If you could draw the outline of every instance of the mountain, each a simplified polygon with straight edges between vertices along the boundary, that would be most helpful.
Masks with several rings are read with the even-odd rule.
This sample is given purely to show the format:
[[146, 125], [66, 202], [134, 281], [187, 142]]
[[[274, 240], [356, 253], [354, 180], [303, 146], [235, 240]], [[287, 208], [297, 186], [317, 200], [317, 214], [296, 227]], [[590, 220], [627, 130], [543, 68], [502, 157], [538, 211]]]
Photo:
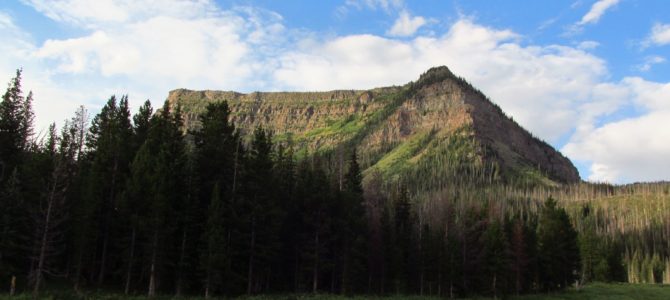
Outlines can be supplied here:
[[531, 182], [543, 184], [572, 183], [581, 181], [577, 170], [565, 156], [518, 125], [482, 93], [461, 78], [454, 75], [446, 66], [429, 69], [416, 81], [404, 85], [363, 90], [340, 90], [325, 92], [257, 92], [246, 94], [229, 91], [194, 91], [183, 89], [172, 90], [167, 98], [171, 106], [181, 105], [185, 118], [185, 126], [192, 130], [199, 127], [198, 114], [205, 110], [208, 102], [227, 100], [231, 109], [231, 118], [240, 129], [247, 132], [259, 126], [271, 129], [275, 134], [275, 140], [279, 142], [290, 141], [299, 157], [309, 154], [318, 154], [333, 159], [355, 147], [367, 178], [376, 173], [390, 181], [410, 181], [429, 189], [438, 188], [447, 178], [476, 177], [481, 179]]

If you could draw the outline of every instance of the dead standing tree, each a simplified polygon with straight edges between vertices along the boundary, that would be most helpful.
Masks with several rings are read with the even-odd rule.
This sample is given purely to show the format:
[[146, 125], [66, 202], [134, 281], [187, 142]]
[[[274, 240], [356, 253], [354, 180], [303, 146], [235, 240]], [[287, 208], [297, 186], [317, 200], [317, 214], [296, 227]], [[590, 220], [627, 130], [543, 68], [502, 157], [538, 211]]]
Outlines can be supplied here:
[[35, 226], [30, 269], [29, 278], [33, 284], [33, 294], [37, 298], [45, 274], [53, 276], [61, 275], [50, 264], [51, 259], [61, 254], [63, 250], [64, 238], [61, 226], [67, 219], [67, 192], [76, 170], [76, 158], [81, 148], [82, 139], [78, 138], [80, 129], [75, 119], [71, 122], [66, 122], [60, 137], [56, 136], [55, 125], [50, 126], [49, 138], [42, 152], [47, 159], [46, 163], [51, 171], [45, 185], [46, 189], [39, 201], [32, 210], [31, 216]]

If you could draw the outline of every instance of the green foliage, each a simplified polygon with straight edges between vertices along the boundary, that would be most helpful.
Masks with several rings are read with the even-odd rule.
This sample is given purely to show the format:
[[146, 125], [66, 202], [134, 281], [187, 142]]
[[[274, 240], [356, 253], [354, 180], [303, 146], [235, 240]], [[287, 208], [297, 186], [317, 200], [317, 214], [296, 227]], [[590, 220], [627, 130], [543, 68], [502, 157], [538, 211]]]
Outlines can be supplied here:
[[369, 172], [373, 169], [380, 171], [388, 180], [393, 180], [394, 176], [397, 181], [401, 175], [409, 170], [414, 162], [411, 159], [417, 155], [420, 151], [424, 150], [426, 146], [432, 139], [434, 135], [434, 132], [426, 132], [424, 133], [418, 133], [394, 148], [373, 165], [367, 172]]
[[549, 290], [568, 287], [578, 278], [577, 274], [580, 264], [579, 252], [577, 242], [577, 234], [572, 225], [565, 210], [557, 207], [555, 199], [549, 198], [542, 209], [539, 220], [538, 231], [538, 244], [540, 257], [541, 283], [544, 289]]
[[326, 126], [316, 128], [310, 131], [304, 133], [303, 138], [308, 140], [313, 139], [320, 139], [337, 138], [342, 139], [350, 136], [362, 129], [365, 124], [362, 117], [357, 114], [352, 114], [338, 120], [332, 120], [326, 121]]
[[[53, 126], [45, 142], [29, 141], [31, 125], [30, 97], [20, 98], [20, 80], [11, 83], [5, 98], [19, 101], [4, 107], [3, 121], [13, 129], [0, 132], [24, 141], [2, 148], [17, 157], [10, 176], [2, 178], [0, 222], [0, 278], [5, 283], [12, 274], [18, 276], [18, 290], [25, 292], [36, 279], [45, 278], [47, 289], [59, 280], [82, 294], [55, 291], [46, 295], [55, 298], [78, 297], [119, 298], [119, 294], [86, 293], [90, 290], [111, 290], [129, 295], [188, 295], [225, 296], [297, 293], [295, 297], [340, 297], [320, 294], [428, 295], [448, 297], [480, 295], [493, 297], [568, 288], [581, 276], [582, 282], [624, 280], [641, 283], [670, 283], [670, 254], [668, 250], [668, 183], [622, 186], [588, 184], [561, 186], [544, 180], [544, 174], [528, 169], [510, 180], [497, 165], [485, 162], [486, 150], [478, 143], [473, 128], [422, 131], [397, 144], [381, 144], [379, 149], [361, 153], [357, 146], [423, 86], [451, 74], [446, 68], [431, 71], [414, 84], [380, 93], [375, 107], [323, 123], [296, 139], [300, 143], [292, 146], [293, 136], [285, 133], [279, 138], [263, 126], [244, 134], [230, 121], [233, 117], [226, 101], [203, 106], [197, 130], [185, 134], [181, 107], [167, 102], [155, 115], [148, 101], [131, 120], [126, 95], [118, 101], [113, 96], [94, 118], [87, 138], [85, 111], [81, 111], [59, 132]], [[317, 105], [339, 105], [338, 101], [322, 100]], [[5, 116], [22, 115], [20, 122]], [[258, 105], [249, 101], [232, 105]]]

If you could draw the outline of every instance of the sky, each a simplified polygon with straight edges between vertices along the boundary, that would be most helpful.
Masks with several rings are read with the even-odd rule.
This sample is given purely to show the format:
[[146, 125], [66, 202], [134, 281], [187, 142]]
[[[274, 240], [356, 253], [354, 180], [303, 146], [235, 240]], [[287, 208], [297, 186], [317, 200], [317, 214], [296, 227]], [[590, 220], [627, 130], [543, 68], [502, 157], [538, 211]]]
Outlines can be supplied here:
[[175, 88], [251, 91], [363, 89], [408, 83], [431, 67], [445, 65], [478, 88], [522, 126], [555, 147], [575, 163], [583, 179], [596, 182], [625, 183], [644, 181], [670, 180], [670, 13], [670, 0], [558, 0], [554, 1], [490, 0], [326, 0], [314, 1], [282, 0], [3, 0], [0, 6], [0, 81], [9, 82], [17, 68], [23, 68], [23, 89], [35, 92], [36, 132], [43, 132], [51, 122], [63, 123], [82, 104], [94, 115], [111, 95], [128, 94], [134, 110], [148, 98], [158, 107]]

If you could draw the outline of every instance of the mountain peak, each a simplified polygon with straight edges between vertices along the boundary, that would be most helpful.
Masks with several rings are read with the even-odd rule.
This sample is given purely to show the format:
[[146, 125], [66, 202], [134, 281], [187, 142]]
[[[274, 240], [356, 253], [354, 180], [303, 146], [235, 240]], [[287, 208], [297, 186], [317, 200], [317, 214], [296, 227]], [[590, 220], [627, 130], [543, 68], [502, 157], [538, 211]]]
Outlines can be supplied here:
[[400, 87], [378, 88], [364, 91], [293, 92], [240, 94], [234, 92], [177, 90], [171, 93], [169, 100], [172, 104], [180, 103], [185, 113], [185, 126], [199, 127], [197, 115], [203, 111], [208, 101], [228, 101], [231, 111], [231, 118], [241, 131], [250, 131], [259, 125], [273, 130], [276, 142], [291, 142], [299, 156], [306, 153], [334, 157], [334, 153], [355, 147], [367, 175], [377, 173], [392, 181], [430, 177], [434, 185], [425, 189], [437, 188], [446, 177], [464, 176], [467, 170], [482, 169], [502, 181], [520, 177], [541, 183], [576, 182], [580, 180], [576, 169], [570, 161], [549, 145], [534, 137], [508, 117], [481, 93], [464, 80], [456, 76], [445, 66], [428, 69], [416, 82]]

